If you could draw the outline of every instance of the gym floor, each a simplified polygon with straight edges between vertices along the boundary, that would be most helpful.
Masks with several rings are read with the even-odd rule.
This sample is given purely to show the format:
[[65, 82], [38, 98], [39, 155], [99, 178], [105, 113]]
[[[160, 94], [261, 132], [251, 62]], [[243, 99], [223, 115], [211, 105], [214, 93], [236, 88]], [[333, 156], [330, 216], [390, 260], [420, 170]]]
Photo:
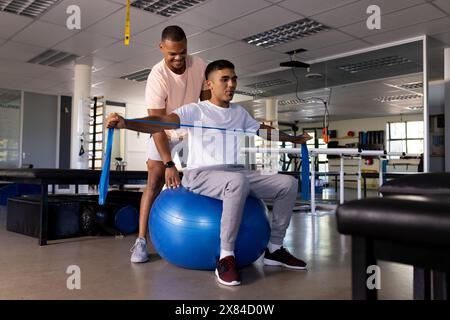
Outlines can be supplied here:
[[[307, 213], [301, 212], [294, 213], [284, 244], [292, 253], [308, 261], [308, 271], [297, 271], [263, 266], [261, 257], [252, 265], [241, 270], [243, 281], [240, 287], [225, 287], [218, 284], [212, 271], [187, 270], [172, 265], [160, 258], [150, 245], [151, 262], [143, 264], [134, 264], [129, 261], [130, 255], [129, 250], [135, 239], [134, 235], [122, 238], [106, 237], [88, 237], [51, 241], [49, 245], [41, 247], [37, 245], [37, 239], [19, 234], [6, 231], [6, 207], [0, 206], [0, 241], [7, 250], [0, 251], [0, 299], [152, 299], [209, 300], [213, 299], [252, 300], [305, 300], [351, 299], [351, 238], [338, 234], [334, 213], [322, 214], [314, 217]], [[381, 269], [381, 288], [378, 299], [412, 299], [412, 267], [394, 263], [378, 262]], [[81, 290], [67, 290], [66, 281], [69, 276], [66, 271], [69, 265], [78, 265], [81, 271]], [[355, 196], [350, 189], [345, 195]]]

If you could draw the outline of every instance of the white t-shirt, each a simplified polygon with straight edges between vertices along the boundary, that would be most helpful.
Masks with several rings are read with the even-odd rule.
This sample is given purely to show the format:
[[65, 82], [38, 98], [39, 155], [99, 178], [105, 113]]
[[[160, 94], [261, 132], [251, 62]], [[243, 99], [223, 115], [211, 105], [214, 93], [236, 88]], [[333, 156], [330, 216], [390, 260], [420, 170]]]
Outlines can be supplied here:
[[[229, 108], [223, 108], [215, 105], [208, 101], [203, 101], [198, 103], [187, 104], [173, 111], [179, 116], [181, 124], [195, 126], [187, 128], [188, 134], [189, 149], [187, 163], [187, 167], [190, 169], [213, 165], [232, 164], [244, 164], [245, 155], [240, 152], [240, 148], [244, 146], [245, 136], [244, 131], [248, 134], [255, 134], [261, 125], [241, 106], [230, 102]], [[228, 131], [223, 130], [211, 129], [211, 127], [225, 129]]]
[[[177, 74], [170, 70], [163, 59], [158, 63], [154, 65], [148, 77], [146, 85], [145, 96], [148, 109], [165, 109], [167, 114], [171, 113], [177, 108], [186, 104], [198, 102], [202, 90], [208, 90], [205, 81], [205, 64], [203, 60], [196, 56], [187, 55], [186, 60], [186, 71], [182, 74]], [[183, 130], [178, 131], [178, 135], [174, 130], [166, 131], [170, 137], [175, 137], [183, 133]]]

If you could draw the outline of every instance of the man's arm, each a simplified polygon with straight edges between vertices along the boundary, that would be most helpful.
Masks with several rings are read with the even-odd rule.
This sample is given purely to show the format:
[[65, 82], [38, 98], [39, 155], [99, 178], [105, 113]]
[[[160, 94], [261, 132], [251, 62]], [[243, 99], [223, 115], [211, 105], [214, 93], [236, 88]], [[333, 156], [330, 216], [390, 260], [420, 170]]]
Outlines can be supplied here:
[[272, 140], [277, 139], [278, 141], [287, 142], [291, 142], [295, 144], [302, 144], [311, 139], [313, 138], [305, 132], [301, 135], [293, 136], [289, 135], [270, 126], [263, 124], [261, 124], [259, 130], [257, 131], [257, 135], [267, 140]]
[[[168, 129], [178, 129], [180, 122], [178, 115], [173, 113], [165, 116], [150, 116], [141, 118], [126, 120], [122, 117], [116, 113], [111, 113], [106, 120], [106, 127], [111, 128], [122, 129], [126, 129], [141, 132], [155, 134], [153, 133], [162, 132]], [[150, 121], [153, 123], [147, 123], [144, 121]]]

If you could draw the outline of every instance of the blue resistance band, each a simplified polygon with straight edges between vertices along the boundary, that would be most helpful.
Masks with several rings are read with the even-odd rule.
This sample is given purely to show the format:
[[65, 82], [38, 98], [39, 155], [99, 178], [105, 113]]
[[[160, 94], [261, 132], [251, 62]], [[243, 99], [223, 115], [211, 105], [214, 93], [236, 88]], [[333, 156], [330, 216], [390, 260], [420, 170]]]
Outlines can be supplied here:
[[310, 170], [309, 155], [307, 145], [308, 144], [304, 143], [302, 144], [301, 145], [301, 157], [302, 161], [301, 168], [301, 191], [302, 199], [306, 201], [310, 201]]
[[113, 140], [114, 132], [114, 128], [109, 128], [108, 131], [106, 150], [104, 156], [104, 160], [102, 170], [99, 187], [99, 199], [98, 201], [99, 205], [104, 205], [107, 196], [109, 184], [109, 176], [111, 156]]

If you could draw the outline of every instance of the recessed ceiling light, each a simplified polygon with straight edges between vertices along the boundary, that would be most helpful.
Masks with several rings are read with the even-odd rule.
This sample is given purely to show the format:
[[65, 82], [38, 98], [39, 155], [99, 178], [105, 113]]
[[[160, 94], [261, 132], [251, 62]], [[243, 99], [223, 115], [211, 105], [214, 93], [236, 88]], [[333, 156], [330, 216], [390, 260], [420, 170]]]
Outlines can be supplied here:
[[146, 81], [150, 72], [151, 72], [151, 69], [145, 69], [126, 75], [120, 77], [121, 79], [135, 81], [139, 82]]
[[407, 107], [407, 109], [415, 111], [423, 110], [423, 106], [411, 106]]
[[395, 56], [390, 56], [382, 58], [365, 61], [360, 62], [336, 67], [339, 69], [353, 74], [354, 73], [376, 69], [389, 67], [403, 64], [412, 62], [411, 60], [400, 56], [394, 55]]
[[248, 91], [239, 90], [235, 90], [235, 94], [247, 95], [248, 96], [255, 97], [262, 96], [265, 92], [265, 91], [257, 89]]
[[255, 83], [245, 85], [245, 87], [247, 87], [255, 89], [269, 88], [271, 87], [285, 85], [290, 84], [293, 82], [292, 81], [284, 79], [271, 79], [273, 80], [269, 80]]
[[241, 40], [251, 44], [260, 47], [268, 48], [290, 42], [299, 38], [305, 37], [325, 31], [328, 31], [330, 28], [316, 21], [307, 18], [299, 20], [286, 24], [282, 25], [273, 29], [247, 37]]
[[137, 0], [132, 2], [131, 6], [135, 7], [142, 10], [147, 11], [166, 17], [170, 17], [176, 14], [183, 12], [192, 7], [198, 4], [207, 1], [205, 0], [161, 0], [157, 1], [153, 0]]
[[80, 56], [74, 54], [61, 51], [55, 50], [50, 49], [42, 53], [27, 61], [29, 63], [38, 64], [47, 66], [58, 67], [72, 62]]
[[418, 94], [411, 94], [407, 95], [400, 95], [384, 97], [379, 97], [374, 99], [374, 101], [380, 102], [383, 103], [389, 102], [404, 101], [418, 99], [422, 99], [422, 95]]
[[0, 11], [9, 12], [14, 14], [32, 17], [37, 17], [44, 13], [51, 7], [55, 4], [61, 0], [4, 0], [0, 0]]

